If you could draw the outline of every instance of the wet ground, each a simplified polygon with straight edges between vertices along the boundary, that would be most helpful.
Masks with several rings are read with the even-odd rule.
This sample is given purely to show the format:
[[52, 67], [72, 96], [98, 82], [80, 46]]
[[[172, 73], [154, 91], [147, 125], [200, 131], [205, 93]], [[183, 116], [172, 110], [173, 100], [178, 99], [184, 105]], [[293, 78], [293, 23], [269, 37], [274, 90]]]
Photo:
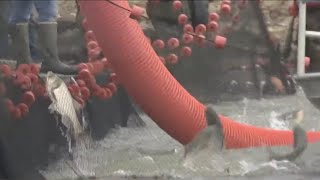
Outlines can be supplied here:
[[[105, 179], [117, 179], [117, 177], [157, 177], [161, 179], [174, 178], [199, 179], [210, 179], [204, 177], [212, 177], [226, 179], [233, 179], [228, 176], [240, 176], [244, 179], [264, 179], [279, 178], [284, 179], [319, 178], [317, 171], [319, 172], [320, 157], [318, 154], [319, 144], [310, 145], [302, 157], [295, 162], [279, 161], [269, 161], [267, 152], [265, 148], [256, 148], [241, 150], [225, 150], [221, 153], [214, 153], [209, 150], [204, 150], [200, 156], [182, 159], [183, 151], [183, 146], [171, 138], [156, 125], [150, 118], [143, 114], [141, 114], [146, 123], [146, 127], [135, 127], [133, 123], [127, 128], [118, 128], [114, 130], [107, 137], [88, 148], [79, 146], [74, 148], [74, 153], [75, 157], [73, 162], [66, 160], [68, 158], [63, 158], [50, 164], [48, 168], [41, 172], [49, 179], [76, 179], [80, 173], [86, 176], [93, 175], [98, 178]], [[296, 95], [283, 97], [270, 97], [260, 100], [243, 99], [236, 102], [227, 102], [219, 103], [214, 105], [217, 111], [222, 114], [242, 122], [265, 127], [269, 127], [279, 129], [291, 129], [292, 122], [277, 119], [276, 116], [286, 112], [302, 108], [305, 112], [305, 119], [303, 126], [308, 130], [318, 130], [320, 123], [318, 119], [320, 112], [307, 99], [301, 88]], [[277, 152], [283, 153], [289, 150], [289, 147], [276, 148]]]

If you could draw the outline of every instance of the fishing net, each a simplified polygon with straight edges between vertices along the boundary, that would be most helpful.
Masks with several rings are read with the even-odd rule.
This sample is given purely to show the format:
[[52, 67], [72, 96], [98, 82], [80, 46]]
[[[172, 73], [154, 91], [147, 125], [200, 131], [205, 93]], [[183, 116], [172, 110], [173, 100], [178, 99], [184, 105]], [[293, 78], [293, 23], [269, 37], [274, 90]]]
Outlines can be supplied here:
[[[295, 51], [285, 53], [295, 37], [290, 32], [290, 26], [295, 27], [295, 21], [290, 22], [291, 17], [285, 15], [288, 10], [273, 10], [275, 5], [267, 1], [240, 1], [217, 1], [209, 2], [203, 0], [198, 7], [193, 1], [181, 1], [182, 5], [181, 9], [174, 10], [172, 1], [150, 1], [140, 3], [146, 7], [146, 18], [140, 22], [145, 34], [149, 38], [155, 49], [169, 70], [184, 87], [201, 102], [210, 103], [217, 103], [213, 106], [220, 113], [248, 124], [279, 129], [292, 129], [292, 122], [281, 119], [279, 115], [299, 109], [304, 109], [308, 121], [304, 126], [307, 130], [318, 126], [317, 118], [319, 113], [307, 99], [303, 91], [296, 87], [291, 75], [294, 69], [292, 65], [295, 61]], [[91, 178], [102, 179], [113, 177], [125, 177], [176, 178], [213, 176], [218, 177], [233, 175], [267, 175], [271, 173], [280, 173], [296, 172], [302, 169], [313, 169], [313, 165], [304, 166], [298, 163], [269, 161], [269, 155], [265, 148], [257, 148], [238, 150], [225, 150], [213, 154], [210, 149], [206, 149], [187, 159], [183, 158], [184, 147], [164, 132], [146, 115], [134, 104], [121, 86], [117, 86], [117, 93], [109, 100], [100, 100], [105, 94], [97, 92], [94, 97], [87, 101], [84, 110], [85, 117], [89, 123], [88, 131], [94, 139], [89, 147], [78, 143], [73, 147], [72, 159], [67, 151], [65, 139], [56, 131], [57, 127], [51, 115], [45, 112], [49, 103], [43, 98], [31, 112], [43, 111], [38, 117], [32, 116], [27, 119], [46, 119], [50, 125], [36, 121], [37, 127], [50, 126], [51, 133], [50, 142], [56, 143], [48, 143], [48, 137], [44, 140], [34, 139], [34, 142], [42, 142], [51, 151], [40, 153], [45, 159], [49, 158], [48, 164], [33, 163], [37, 170], [48, 179], [64, 179]], [[181, 12], [191, 19], [190, 24], [197, 31], [201, 31], [199, 24], [213, 22], [201, 37], [198, 32], [185, 33], [183, 28], [177, 20]], [[113, 72], [109, 70], [103, 73], [95, 73], [95, 80], [106, 92], [113, 90], [109, 82], [117, 84]], [[163, 42], [165, 45], [170, 38], [177, 38], [185, 51], [179, 48], [172, 50], [168, 48], [159, 48]], [[26, 153], [16, 158], [18, 162], [31, 154], [33, 159], [39, 154], [34, 147], [30, 149], [26, 147]], [[88, 51], [88, 58], [104, 57], [100, 50]], [[194, 41], [190, 46], [182, 36], [190, 34]], [[24, 141], [43, 133], [38, 131], [33, 134], [27, 131], [28, 138], [23, 138]], [[291, 1], [278, 1], [278, 7], [288, 7]], [[18, 143], [17, 147], [10, 144], [11, 149], [20, 149], [28, 144]], [[91, 63], [93, 70], [108, 64]], [[292, 147], [283, 147], [278, 151], [285, 152]], [[211, 18], [211, 21], [203, 21], [203, 17]], [[74, 90], [70, 89], [71, 94], [75, 97]], [[26, 127], [20, 127], [13, 134]], [[272, 26], [274, 34], [269, 32]], [[202, 8], [209, 8], [208, 13]], [[218, 14], [219, 20], [214, 20]], [[292, 36], [293, 40], [286, 42]], [[69, 81], [70, 77], [63, 77]], [[224, 37], [227, 41], [224, 45]], [[312, 158], [307, 155], [306, 159]]]

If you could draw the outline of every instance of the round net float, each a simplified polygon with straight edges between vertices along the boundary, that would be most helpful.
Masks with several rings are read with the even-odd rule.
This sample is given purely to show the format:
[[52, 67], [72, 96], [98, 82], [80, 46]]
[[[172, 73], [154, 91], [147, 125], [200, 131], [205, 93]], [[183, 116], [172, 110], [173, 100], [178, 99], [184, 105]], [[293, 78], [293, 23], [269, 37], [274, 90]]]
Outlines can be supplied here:
[[38, 75], [40, 71], [40, 66], [37, 64], [30, 64], [30, 69], [31, 73], [32, 73], [36, 75]]
[[111, 90], [112, 94], [116, 93], [117, 91], [117, 87], [115, 83], [111, 82], [107, 84], [106, 87], [107, 88]]
[[187, 57], [191, 56], [192, 52], [192, 49], [190, 47], [186, 46], [185, 45], [182, 49], [181, 47], [181, 56]]
[[178, 62], [178, 56], [176, 54], [172, 53], [168, 55], [166, 59], [167, 62], [171, 64], [177, 64]]
[[90, 49], [94, 49], [100, 46], [98, 45], [97, 41], [89, 41], [87, 44], [87, 49], [92, 50]]
[[176, 38], [170, 38], [167, 43], [169, 48], [171, 49], [175, 49], [175, 48], [179, 47], [180, 44], [178, 39]]
[[29, 109], [28, 105], [27, 105], [24, 103], [20, 103], [16, 106], [19, 110], [20, 109], [21, 112], [21, 116], [24, 117], [29, 113]]
[[191, 24], [187, 24], [183, 26], [185, 27], [183, 29], [184, 33], [186, 33], [188, 33], [186, 32], [190, 33], [194, 32], [194, 29], [192, 25]]
[[16, 71], [19, 72], [23, 73], [21, 74], [26, 74], [31, 72], [30, 66], [27, 64], [20, 64], [17, 69]]
[[77, 84], [73, 83], [68, 86], [73, 90], [76, 95], [79, 95], [80, 93], [80, 88]]
[[173, 5], [174, 10], [180, 10], [182, 7], [182, 2], [179, 0], [174, 0], [172, 5]]
[[218, 30], [219, 26], [217, 22], [215, 21], [210, 21], [207, 26], [208, 26], [208, 31], [215, 32]]
[[32, 73], [29, 73], [25, 75], [30, 78], [32, 84], [37, 83], [39, 80], [38, 76]]
[[81, 95], [84, 100], [88, 100], [90, 97], [90, 90], [86, 87], [80, 87], [80, 91]]
[[223, 14], [228, 15], [231, 13], [231, 6], [227, 4], [221, 4], [220, 10]]
[[178, 16], [178, 20], [179, 24], [184, 25], [188, 22], [188, 16], [185, 14], [181, 14]]
[[88, 64], [87, 62], [89, 73], [90, 71], [90, 75], [91, 77], [94, 73], [95, 75], [95, 70], [93, 64], [89, 62]]
[[214, 40], [215, 48], [221, 49], [225, 47], [227, 42], [227, 38], [226, 38], [222, 36], [216, 36]]
[[218, 22], [220, 18], [219, 14], [214, 12], [212, 13], [210, 13], [209, 16], [209, 21], [214, 21]]
[[111, 98], [113, 96], [112, 91], [108, 88], [104, 88], [104, 90], [106, 94], [106, 99]]
[[27, 76], [23, 75], [18, 83], [19, 83], [21, 89], [26, 90], [30, 90], [32, 88], [32, 84], [31, 79]]
[[0, 64], [0, 70], [1, 74], [5, 76], [6, 77], [10, 76], [12, 74], [11, 67], [10, 69], [9, 65], [5, 64]]
[[163, 49], [165, 46], [165, 44], [163, 40], [159, 39], [155, 40], [152, 44], [153, 47], [157, 49]]
[[90, 69], [84, 69], [80, 70], [80, 72], [78, 73], [78, 77], [82, 79], [85, 79], [90, 78], [91, 74], [92, 73], [88, 70]]
[[75, 96], [75, 93], [73, 89], [69, 86], [67, 87], [69, 92], [72, 96]]
[[78, 72], [79, 71], [81, 71], [83, 69], [88, 69], [88, 67], [86, 63], [81, 63], [77, 65]]
[[204, 34], [206, 31], [206, 26], [204, 24], [200, 24], [196, 26], [195, 31], [197, 34]]
[[193, 42], [194, 38], [191, 34], [189, 34], [185, 33], [184, 35], [183, 33], [182, 40], [184, 44], [191, 44]]
[[77, 85], [81, 88], [82, 87], [86, 87], [86, 85], [84, 81], [80, 79], [77, 79], [76, 81]]
[[106, 91], [104, 90], [106, 89], [100, 88], [96, 91], [95, 96], [102, 100], [109, 98], [108, 97], [108, 95]]
[[85, 33], [85, 38], [87, 42], [94, 41], [96, 41], [96, 38], [92, 30], [90, 30]]
[[23, 94], [22, 98], [22, 102], [28, 105], [29, 106], [30, 106], [34, 103], [36, 99], [34, 93], [31, 91], [27, 91]]
[[309, 67], [311, 62], [311, 61], [310, 57], [305, 57], [304, 59], [305, 67]]
[[130, 18], [138, 20], [140, 20], [141, 16], [143, 16], [144, 12], [145, 14], [145, 9], [141, 7], [134, 5], [133, 5], [131, 9], [131, 11]]

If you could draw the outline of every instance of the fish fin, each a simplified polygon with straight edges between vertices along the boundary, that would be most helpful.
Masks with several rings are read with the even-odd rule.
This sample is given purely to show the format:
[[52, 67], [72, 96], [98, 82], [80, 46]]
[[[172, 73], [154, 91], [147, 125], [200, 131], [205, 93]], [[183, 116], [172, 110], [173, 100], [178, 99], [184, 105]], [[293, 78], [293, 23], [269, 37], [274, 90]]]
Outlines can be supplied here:
[[194, 139], [184, 147], [185, 151], [184, 152], [184, 158], [186, 158], [189, 153], [192, 152], [198, 153], [205, 149], [211, 149], [210, 147], [213, 147], [212, 150], [212, 153], [217, 153], [222, 151], [224, 147], [224, 140], [221, 129], [219, 127], [212, 125], [210, 126], [208, 126], [198, 133]]
[[215, 111], [211, 106], [212, 105], [207, 105], [206, 108], [205, 113], [207, 124], [208, 126], [213, 125], [220, 124], [220, 119], [218, 115]]
[[306, 131], [301, 127], [300, 123], [304, 120], [304, 116], [303, 111], [297, 111], [295, 117], [296, 117], [295, 121], [295, 125], [293, 129], [293, 135], [294, 141], [293, 148], [294, 148], [292, 152], [282, 155], [278, 155], [275, 153], [270, 153], [270, 151], [269, 151], [271, 159], [280, 160], [286, 160], [293, 161], [300, 157], [307, 147], [308, 146], [307, 137]]
[[216, 130], [217, 131], [212, 133], [213, 138], [217, 138], [217, 139], [219, 143], [219, 148], [220, 146], [220, 140], [221, 142], [221, 147], [223, 150], [224, 144], [224, 137], [223, 126], [221, 122], [221, 120], [219, 116], [216, 112], [212, 107], [211, 105], [207, 105], [205, 115], [206, 113], [207, 126], [214, 126]]

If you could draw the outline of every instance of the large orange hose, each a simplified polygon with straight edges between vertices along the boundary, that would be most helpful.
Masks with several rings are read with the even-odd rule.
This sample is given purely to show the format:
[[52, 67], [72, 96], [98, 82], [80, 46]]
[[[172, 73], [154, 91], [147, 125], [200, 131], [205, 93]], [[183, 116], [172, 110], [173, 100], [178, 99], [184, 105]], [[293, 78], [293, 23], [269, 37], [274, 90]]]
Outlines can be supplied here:
[[[87, 18], [88, 24], [95, 34], [99, 44], [102, 48], [105, 55], [111, 63], [121, 82], [128, 92], [143, 109], [158, 125], [172, 137], [181, 143], [186, 144], [190, 142], [194, 136], [206, 126], [205, 114], [204, 113], [205, 107], [186, 91], [175, 79], [161, 62], [145, 36], [139, 24], [133, 19], [129, 18], [130, 12], [124, 10], [106, 1], [100, 0], [80, 0], [81, 13]], [[292, 131], [275, 130], [264, 128], [260, 128], [236, 122], [225, 117], [221, 116], [224, 129], [226, 148], [242, 148], [267, 145], [265, 146], [290, 145], [293, 143]], [[320, 141], [320, 132], [308, 132], [308, 142]], [[130, 9], [127, 1], [123, 0], [112, 1], [127, 9]]]

